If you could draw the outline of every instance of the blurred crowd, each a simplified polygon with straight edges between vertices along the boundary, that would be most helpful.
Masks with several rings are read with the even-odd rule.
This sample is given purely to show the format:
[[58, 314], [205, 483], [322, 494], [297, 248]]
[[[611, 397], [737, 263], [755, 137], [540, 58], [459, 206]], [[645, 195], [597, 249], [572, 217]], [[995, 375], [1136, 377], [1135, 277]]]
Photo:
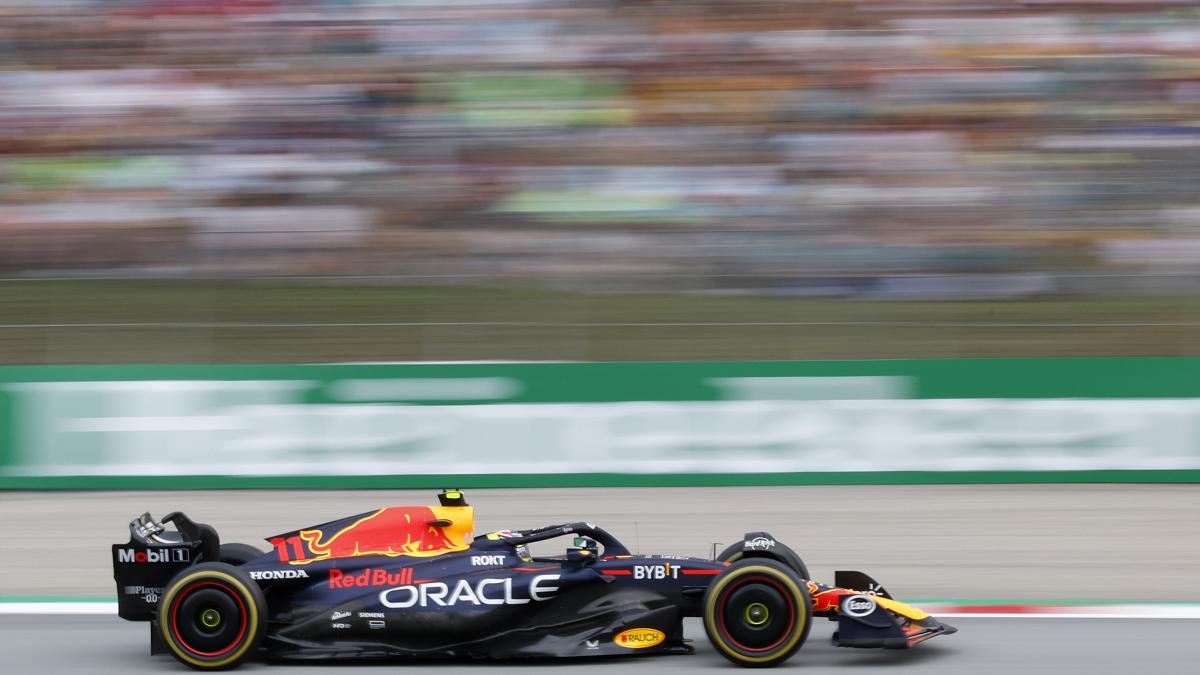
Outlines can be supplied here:
[[1200, 9], [1190, 0], [406, 0], [0, 0], [0, 276], [95, 274], [187, 276], [362, 275], [435, 283], [537, 284], [563, 288], [696, 290], [912, 297], [1191, 287], [1200, 279]]

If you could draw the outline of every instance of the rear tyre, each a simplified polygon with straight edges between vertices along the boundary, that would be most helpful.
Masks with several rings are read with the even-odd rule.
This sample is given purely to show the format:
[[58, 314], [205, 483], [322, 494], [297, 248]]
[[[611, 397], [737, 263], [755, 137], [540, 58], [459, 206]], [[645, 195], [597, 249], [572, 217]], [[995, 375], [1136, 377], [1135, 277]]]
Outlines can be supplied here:
[[[802, 579], [808, 580], [812, 578], [803, 560], [791, 549], [778, 543], [771, 553], [756, 552], [753, 558], [773, 558], [785, 563], [796, 571]], [[745, 558], [743, 542], [737, 542], [724, 549], [717, 557], [717, 561], [734, 563]]]
[[239, 566], [258, 558], [264, 555], [264, 552], [251, 545], [240, 543], [220, 544], [219, 557], [219, 562], [226, 563], [232, 565]]
[[177, 660], [197, 670], [223, 670], [235, 667], [257, 652], [264, 638], [267, 626], [267, 606], [263, 592], [244, 570], [227, 563], [199, 563], [182, 571], [167, 584], [158, 611], [158, 629], [168, 650]]
[[752, 558], [736, 562], [717, 577], [705, 594], [703, 604], [703, 621], [709, 641], [729, 661], [743, 667], [766, 667], [778, 665], [792, 656], [805, 642], [812, 623], [811, 599], [804, 580], [786, 565], [772, 559]]

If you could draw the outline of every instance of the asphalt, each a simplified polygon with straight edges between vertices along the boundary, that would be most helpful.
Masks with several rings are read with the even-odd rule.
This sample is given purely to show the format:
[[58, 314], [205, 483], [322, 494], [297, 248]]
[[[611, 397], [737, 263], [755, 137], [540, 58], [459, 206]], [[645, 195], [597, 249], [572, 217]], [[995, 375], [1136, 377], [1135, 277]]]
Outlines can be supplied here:
[[[1057, 673], [1182, 672], [1193, 659], [1195, 635], [1200, 623], [1194, 620], [1021, 618], [1017, 619], [957, 619], [958, 634], [936, 638], [909, 651], [859, 650], [836, 648], [829, 644], [833, 623], [821, 622], [815, 626], [805, 646], [782, 668], [833, 673], [923, 673], [927, 675], [973, 673]], [[105, 675], [132, 675], [138, 673], [191, 673], [167, 655], [149, 656], [147, 625], [128, 623], [111, 616], [8, 616], [0, 616], [0, 672]], [[442, 675], [468, 673], [533, 671], [541, 675], [564, 673], [598, 675], [650, 671], [676, 672], [711, 671], [737, 672], [709, 646], [698, 621], [690, 619], [684, 632], [695, 640], [696, 654], [687, 656], [642, 656], [600, 660], [491, 662], [408, 662], [410, 669]], [[397, 664], [324, 663], [304, 665], [249, 663], [236, 672], [282, 675], [302, 673], [309, 675], [397, 672]]]
[[[477, 532], [585, 520], [601, 525], [640, 552], [708, 556], [711, 542], [730, 543], [747, 531], [765, 530], [800, 552], [816, 580], [831, 580], [835, 568], [866, 571], [900, 598], [1052, 600], [1200, 601], [1200, 575], [1195, 574], [1200, 545], [1194, 525], [1200, 521], [1200, 485], [918, 485], [914, 486], [813, 486], [793, 487], [474, 490], [466, 494], [476, 509]], [[158, 517], [177, 509], [218, 528], [224, 542], [251, 542], [265, 548], [264, 537], [391, 504], [435, 504], [432, 491], [176, 491], [135, 492], [0, 492], [0, 596], [114, 596], [110, 544], [128, 541], [128, 521], [146, 510]]]

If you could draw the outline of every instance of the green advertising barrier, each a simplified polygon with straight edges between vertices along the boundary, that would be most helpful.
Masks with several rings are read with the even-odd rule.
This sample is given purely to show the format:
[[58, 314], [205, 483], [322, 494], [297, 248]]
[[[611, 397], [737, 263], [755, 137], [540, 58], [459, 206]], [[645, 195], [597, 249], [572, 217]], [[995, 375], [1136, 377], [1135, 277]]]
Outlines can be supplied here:
[[1200, 358], [1083, 358], [782, 362], [365, 364], [293, 365], [0, 367], [0, 487], [22, 489], [103, 489], [241, 487], [456, 487], [632, 485], [713, 485], [947, 482], [1196, 482], [1200, 473]]

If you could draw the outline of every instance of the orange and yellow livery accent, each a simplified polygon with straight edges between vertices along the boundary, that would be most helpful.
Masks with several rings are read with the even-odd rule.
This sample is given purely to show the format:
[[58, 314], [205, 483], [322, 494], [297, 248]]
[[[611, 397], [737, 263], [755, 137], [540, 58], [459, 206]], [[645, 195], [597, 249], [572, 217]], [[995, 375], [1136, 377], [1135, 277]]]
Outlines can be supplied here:
[[466, 550], [470, 544], [473, 527], [473, 508], [469, 506], [395, 506], [380, 509], [331, 534], [322, 529], [301, 530], [299, 534], [307, 554], [304, 559], [292, 560], [294, 565], [320, 560], [375, 555], [392, 556], [430, 557], [454, 551]]
[[813, 613], [821, 616], [837, 614], [839, 610], [841, 597], [848, 595], [870, 595], [873, 600], [882, 607], [900, 616], [917, 621], [929, 618], [929, 614], [917, 608], [902, 602], [878, 595], [852, 589], [825, 586], [808, 580], [807, 587], [813, 602]]

